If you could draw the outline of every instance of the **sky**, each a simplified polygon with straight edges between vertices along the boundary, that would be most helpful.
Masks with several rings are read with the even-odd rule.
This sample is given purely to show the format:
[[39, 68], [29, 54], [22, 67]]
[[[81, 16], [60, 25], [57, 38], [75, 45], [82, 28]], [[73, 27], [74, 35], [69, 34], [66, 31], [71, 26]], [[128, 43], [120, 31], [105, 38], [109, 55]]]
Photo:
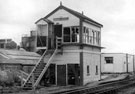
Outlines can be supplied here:
[[63, 5], [79, 12], [83, 11], [84, 15], [85, 15], [98, 22], [102, 24], [103, 26], [102, 30], [101, 31], [101, 43], [102, 47], [106, 47], [101, 51], [111, 53], [111, 52], [118, 53], [126, 53], [135, 54], [135, 11], [134, 13], [135, 5], [135, 0], [4, 0], [0, 0], [0, 39], [7, 38], [11, 38], [16, 42], [19, 44], [21, 41], [21, 37], [25, 34], [29, 34], [32, 29], [33, 31], [36, 27], [35, 22], [39, 19], [45, 16], [59, 6], [60, 2], [61, 1]]

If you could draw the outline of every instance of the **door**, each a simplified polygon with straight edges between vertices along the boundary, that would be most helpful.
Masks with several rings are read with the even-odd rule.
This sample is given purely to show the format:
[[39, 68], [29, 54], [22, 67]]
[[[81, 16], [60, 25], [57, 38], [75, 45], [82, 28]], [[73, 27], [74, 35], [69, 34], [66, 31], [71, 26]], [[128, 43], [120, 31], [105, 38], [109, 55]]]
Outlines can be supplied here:
[[54, 45], [56, 48], [56, 37], [62, 37], [62, 25], [54, 25]]
[[68, 70], [67, 68], [68, 74], [67, 73], [68, 77], [68, 85], [79, 85], [80, 83], [80, 72], [79, 68], [80, 70], [79, 64], [68, 64], [67, 66]]
[[54, 36], [57, 37], [55, 36], [59, 37], [62, 37], [62, 25], [54, 25]]
[[65, 86], [66, 84], [66, 65], [57, 65], [57, 85], [60, 86]]

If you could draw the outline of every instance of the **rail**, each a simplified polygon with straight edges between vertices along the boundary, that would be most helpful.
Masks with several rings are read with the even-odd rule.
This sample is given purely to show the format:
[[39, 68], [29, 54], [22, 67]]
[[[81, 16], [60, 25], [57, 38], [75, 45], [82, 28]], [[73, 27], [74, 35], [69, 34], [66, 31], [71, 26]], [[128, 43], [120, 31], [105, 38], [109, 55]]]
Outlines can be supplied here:
[[26, 80], [22, 86], [23, 87], [30, 78], [32, 75], [34, 71], [37, 67], [38, 65], [45, 55], [48, 49], [46, 49], [46, 50], [41, 57], [38, 62], [35, 66], [32, 71], [29, 75]]
[[45, 72], [49, 66], [51, 62], [50, 62], [54, 56], [57, 51], [57, 50], [56, 48], [53, 54], [48, 61], [49, 62], [47, 62], [45, 67], [41, 73], [41, 74], [38, 78], [36, 82], [33, 87], [36, 87], [41, 79]]
[[27, 77], [29, 76], [29, 74], [21, 70], [17, 71], [17, 73], [18, 77], [24, 81], [26, 81]]
[[[106, 94], [104, 93], [109, 94], [105, 92], [113, 91], [116, 92], [114, 91], [124, 87], [135, 84], [134, 79], [135, 81], [135, 78], [131, 78], [129, 79], [124, 79], [112, 82], [109, 82], [105, 84], [100, 84], [97, 86], [90, 87], [86, 86], [74, 89], [67, 90], [63, 91], [57, 91], [50, 94]], [[128, 83], [131, 82], [130, 84]], [[108, 93], [111, 94], [113, 93]], [[115, 94], [114, 92], [113, 94]]]
[[54, 56], [57, 51], [58, 45], [58, 39], [61, 39], [58, 37], [56, 37], [56, 46], [55, 50], [52, 55], [49, 59], [48, 62], [47, 62], [45, 67], [41, 73], [41, 74], [38, 78], [36, 82], [33, 87], [36, 87], [41, 79], [45, 72], [48, 68], [51, 62], [50, 62]]

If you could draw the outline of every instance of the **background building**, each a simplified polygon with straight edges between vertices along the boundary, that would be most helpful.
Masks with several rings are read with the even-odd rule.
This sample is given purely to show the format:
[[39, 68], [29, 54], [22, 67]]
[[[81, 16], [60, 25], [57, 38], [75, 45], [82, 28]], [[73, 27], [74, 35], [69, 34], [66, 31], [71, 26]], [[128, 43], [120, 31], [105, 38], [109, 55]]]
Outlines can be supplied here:
[[26, 72], [26, 73], [30, 73], [33, 68], [37, 63], [39, 60], [41, 56], [36, 53], [32, 52], [21, 51], [17, 50], [8, 50], [0, 49], [0, 69], [3, 70], [7, 69], [16, 70], [22, 70]]
[[36, 52], [36, 42], [37, 44], [36, 39], [37, 35], [36, 37], [36, 31], [30, 31], [30, 36], [27, 35], [23, 35], [22, 38], [21, 44], [21, 48], [23, 48], [27, 51], [34, 52]]
[[13, 41], [11, 40], [13, 39], [0, 39], [0, 48], [7, 49], [17, 49], [17, 44]]
[[102, 58], [101, 62], [103, 62], [101, 64], [102, 68], [101, 69], [102, 73], [124, 73], [131, 72], [135, 71], [135, 58], [134, 60], [135, 56], [134, 55], [123, 53], [102, 53]]

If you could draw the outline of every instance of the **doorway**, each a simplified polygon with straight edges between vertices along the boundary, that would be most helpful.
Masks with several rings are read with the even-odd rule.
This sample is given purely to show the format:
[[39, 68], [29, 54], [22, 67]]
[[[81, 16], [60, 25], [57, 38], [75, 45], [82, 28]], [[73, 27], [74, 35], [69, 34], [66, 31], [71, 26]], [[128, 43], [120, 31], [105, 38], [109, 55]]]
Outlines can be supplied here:
[[55, 72], [56, 64], [50, 64], [50, 65], [45, 73], [42, 78], [40, 82], [40, 85], [43, 86], [49, 86], [57, 84], [56, 83], [55, 76]]
[[80, 83], [80, 69], [79, 64], [69, 64], [67, 65], [68, 71], [68, 85], [79, 85]]
[[57, 85], [60, 86], [65, 86], [66, 84], [66, 65], [57, 65]]
[[56, 48], [56, 37], [62, 37], [62, 25], [54, 25], [54, 45]]
[[54, 25], [54, 36], [57, 37], [55, 36], [59, 37], [62, 37], [62, 25]]

